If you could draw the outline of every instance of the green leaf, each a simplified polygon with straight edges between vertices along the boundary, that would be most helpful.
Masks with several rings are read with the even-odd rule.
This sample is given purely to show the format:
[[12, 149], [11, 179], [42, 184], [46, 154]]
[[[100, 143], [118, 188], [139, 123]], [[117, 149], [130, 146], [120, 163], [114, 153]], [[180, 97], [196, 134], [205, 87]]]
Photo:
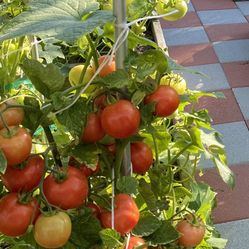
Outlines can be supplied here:
[[56, 65], [52, 64], [48, 64], [47, 66], [43, 66], [41, 63], [36, 60], [33, 60], [25, 59], [22, 65], [21, 66], [24, 72], [31, 81], [37, 90], [45, 96], [48, 97], [53, 93], [62, 89], [65, 79], [59, 68]]
[[115, 248], [116, 246], [120, 246], [121, 243], [119, 241], [121, 237], [119, 233], [114, 230], [110, 229], [105, 229], [101, 231], [100, 232], [100, 236], [105, 247], [106, 246], [108, 248]]
[[151, 235], [145, 240], [150, 241], [151, 241], [152, 245], [157, 246], [155, 245], [162, 244], [167, 244], [172, 242], [179, 238], [179, 234], [178, 233], [169, 221], [163, 221], [160, 227]]
[[111, 12], [107, 11], [98, 11], [99, 5], [97, 1], [93, 0], [77, 1], [79, 0], [32, 0], [29, 4], [29, 9], [11, 20], [2, 30], [3, 33], [0, 37], [0, 41], [26, 35], [38, 35], [44, 38], [51, 37], [63, 41], [72, 42], [83, 35], [92, 32], [97, 27], [112, 21], [113, 17]]
[[71, 150], [70, 155], [74, 157], [80, 164], [84, 164], [88, 166], [86, 167], [93, 169], [91, 170], [95, 170], [98, 162], [99, 157], [98, 156], [101, 152], [102, 151], [98, 149], [96, 145], [88, 145], [80, 144], [76, 146]]
[[0, 173], [4, 174], [7, 168], [7, 161], [3, 151], [2, 150], [1, 148], [0, 150]]
[[216, 238], [212, 237], [208, 239], [207, 242], [213, 247], [219, 249], [224, 249], [226, 247], [227, 241], [226, 239], [220, 238]]
[[111, 88], [116, 88], [118, 89], [126, 87], [129, 85], [129, 80], [127, 72], [124, 70], [118, 69], [118, 70], [114, 72], [109, 74], [103, 78], [102, 79], [101, 83], [102, 83], [104, 87]]
[[76, 135], [80, 137], [82, 133], [82, 130], [84, 126], [88, 112], [87, 111], [87, 107], [86, 100], [82, 98], [80, 98], [75, 104], [68, 109], [63, 112], [62, 113], [57, 115], [57, 118], [61, 124], [63, 124], [68, 130], [71, 134]]
[[138, 106], [143, 100], [146, 95], [147, 94], [143, 91], [139, 90], [137, 90], [132, 96], [131, 102], [136, 106]]
[[218, 158], [214, 157], [213, 160], [218, 170], [220, 175], [224, 182], [230, 186], [232, 188], [234, 188], [235, 184], [235, 176], [234, 174], [229, 167], [220, 160]]
[[157, 200], [152, 190], [151, 189], [151, 185], [144, 180], [145, 179], [140, 179], [139, 184], [139, 192], [143, 198], [149, 210], [154, 213], [155, 212], [157, 212]]
[[62, 51], [60, 46], [55, 45], [51, 43], [46, 43], [44, 48], [43, 51], [40, 47], [39, 52], [39, 56], [40, 58], [44, 58], [46, 61], [46, 63], [52, 63], [55, 58], [60, 58], [65, 59], [65, 57]]
[[117, 182], [117, 188], [121, 193], [132, 194], [136, 195], [138, 192], [138, 182], [134, 177], [130, 176], [123, 176], [119, 178]]
[[151, 235], [153, 233], [161, 226], [161, 222], [156, 216], [151, 213], [147, 211], [140, 214], [139, 222], [133, 230], [132, 233], [137, 236], [142, 236], [142, 237]]

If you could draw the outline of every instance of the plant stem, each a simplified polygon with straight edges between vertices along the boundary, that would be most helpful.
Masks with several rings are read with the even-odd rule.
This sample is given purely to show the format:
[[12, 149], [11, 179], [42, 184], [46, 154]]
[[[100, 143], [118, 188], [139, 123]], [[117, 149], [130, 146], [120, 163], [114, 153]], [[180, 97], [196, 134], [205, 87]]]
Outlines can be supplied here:
[[7, 123], [6, 122], [5, 118], [4, 118], [2, 113], [0, 110], [0, 118], [2, 121], [2, 122], [8, 133], [9, 134], [11, 134], [11, 132], [9, 128]]
[[155, 149], [156, 162], [155, 160], [156, 166], [157, 166], [159, 162], [159, 157], [158, 148], [155, 136], [156, 135], [152, 132], [151, 134], [153, 141]]
[[56, 166], [62, 167], [63, 165], [62, 166], [62, 161], [61, 161], [59, 152], [55, 142], [51, 131], [49, 127], [50, 126], [47, 126], [43, 125], [43, 128], [46, 135], [47, 139], [49, 143], [52, 147], [51, 150]]
[[168, 164], [173, 165], [179, 157], [182, 153], [183, 155], [183, 152], [187, 150], [192, 144], [193, 143], [190, 143], [187, 145], [182, 149], [170, 160]]
[[96, 69], [97, 69], [99, 65], [98, 60], [98, 56], [96, 48], [89, 34], [87, 35], [86, 36], [86, 37], [88, 41], [91, 48], [93, 54], [92, 54], [94, 61], [94, 62]]

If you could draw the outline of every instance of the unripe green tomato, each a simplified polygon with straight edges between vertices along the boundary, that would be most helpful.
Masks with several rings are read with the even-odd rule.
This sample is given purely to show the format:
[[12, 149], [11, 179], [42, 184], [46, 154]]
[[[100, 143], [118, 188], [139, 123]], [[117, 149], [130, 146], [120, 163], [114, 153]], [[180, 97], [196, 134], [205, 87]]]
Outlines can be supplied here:
[[[72, 86], [75, 86], [79, 84], [80, 77], [82, 72], [84, 68], [84, 64], [80, 64], [82, 65], [78, 65], [72, 68], [69, 73], [69, 81]], [[94, 74], [93, 69], [90, 67], [87, 68], [82, 84], [87, 84], [93, 76]]]
[[180, 75], [179, 74], [171, 73], [170, 74], [163, 76], [160, 81], [160, 85], [168, 85], [175, 89], [179, 95], [181, 95], [185, 93], [187, 88], [185, 79]]
[[174, 7], [169, 7], [165, 8], [165, 4], [169, 3], [168, 2], [167, 0], [161, 0], [157, 3], [156, 8], [156, 10], [159, 15], [165, 14], [175, 10], [178, 10], [178, 12], [170, 15], [168, 16], [163, 17], [164, 20], [171, 21], [176, 21], [182, 18], [186, 15], [188, 8], [187, 3], [183, 0], [177, 0], [177, 1]]

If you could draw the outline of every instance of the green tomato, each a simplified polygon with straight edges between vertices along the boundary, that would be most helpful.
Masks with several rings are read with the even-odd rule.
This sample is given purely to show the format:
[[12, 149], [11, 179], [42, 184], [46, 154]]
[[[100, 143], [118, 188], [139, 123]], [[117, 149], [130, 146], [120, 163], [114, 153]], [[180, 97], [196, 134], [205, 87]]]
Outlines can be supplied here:
[[167, 75], [162, 77], [160, 81], [160, 85], [166, 85], [170, 86], [175, 89], [178, 94], [181, 95], [185, 93], [187, 88], [185, 79], [180, 75], [178, 74], [171, 73]]
[[[72, 68], [69, 73], [69, 81], [72, 86], [75, 86], [79, 84], [80, 77], [82, 72], [84, 68], [84, 64], [80, 64], [82, 65], [78, 65]], [[94, 73], [92, 68], [90, 67], [87, 68], [83, 81], [83, 84], [87, 84], [93, 76]]]
[[157, 3], [156, 10], [159, 15], [165, 14], [175, 10], [178, 10], [178, 12], [170, 15], [168, 16], [163, 17], [164, 20], [170, 21], [174, 21], [178, 20], [182, 18], [186, 15], [188, 8], [187, 3], [183, 0], [177, 0], [175, 6], [173, 7], [166, 7], [166, 4], [168, 4], [168, 0], [161, 0]]

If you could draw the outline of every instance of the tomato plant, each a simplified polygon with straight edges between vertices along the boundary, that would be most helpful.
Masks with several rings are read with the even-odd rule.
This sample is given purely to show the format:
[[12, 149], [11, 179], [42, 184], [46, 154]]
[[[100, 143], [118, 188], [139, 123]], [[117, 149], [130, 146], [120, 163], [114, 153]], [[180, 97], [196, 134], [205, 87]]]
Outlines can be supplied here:
[[[220, 136], [212, 126], [207, 110], [195, 108], [202, 96], [217, 97], [216, 93], [193, 91], [187, 88], [187, 83], [181, 75], [181, 69], [157, 43], [150, 39], [151, 25], [147, 21], [149, 15], [164, 14], [175, 10], [179, 11], [164, 18], [170, 20], [182, 18], [187, 12], [186, 2], [182, 0], [129, 0], [126, 7], [128, 24], [119, 23], [119, 4], [125, 5], [125, 1], [95, 0], [87, 1], [69, 0], [56, 0], [52, 1], [39, 0], [21, 4], [18, 0], [2, 5], [3, 24], [0, 33], [0, 96], [1, 100], [0, 143], [0, 247], [23, 249], [23, 243], [28, 248], [125, 248], [130, 235], [128, 248], [139, 247], [176, 249], [183, 247], [224, 249], [225, 242], [219, 235], [210, 218], [215, 200], [215, 194], [207, 184], [197, 182], [195, 177], [198, 173], [200, 158], [208, 154], [207, 159], [216, 166], [223, 181], [234, 187], [234, 177], [227, 165], [226, 154]], [[116, 4], [115, 14], [102, 8], [111, 3]], [[190, 213], [199, 218], [182, 220]], [[185, 111], [187, 105], [191, 105], [190, 112]], [[15, 46], [16, 51], [10, 53]], [[28, 47], [26, 54], [24, 47]], [[32, 53], [28, 53], [32, 46]]]
[[126, 100], [120, 100], [115, 103], [106, 107], [105, 108], [101, 114], [101, 124], [103, 129], [106, 133], [107, 134], [115, 138], [126, 138], [130, 136], [135, 134], [138, 130], [140, 123], [140, 114], [138, 110], [135, 106], [132, 105], [132, 103]]
[[178, 240], [178, 241], [181, 246], [188, 247], [194, 247], [198, 245], [203, 240], [205, 233], [205, 227], [203, 223], [197, 220], [197, 224], [193, 223], [193, 220], [188, 216], [189, 217], [185, 219], [179, 222], [176, 227], [177, 231], [180, 233], [180, 237]]
[[0, 147], [2, 150], [5, 156], [9, 166], [13, 166], [23, 162], [23, 161], [27, 159], [31, 151], [32, 145], [32, 139], [29, 133], [25, 128], [19, 127], [10, 127], [8, 131], [5, 127], [0, 132]]
[[[15, 107], [6, 109], [7, 106], [18, 106], [18, 102], [14, 100], [9, 100], [0, 106], [0, 112], [2, 112], [2, 117], [8, 126], [15, 126], [21, 124], [23, 120], [24, 116], [24, 110], [21, 108]], [[1, 118], [0, 119], [0, 129], [2, 129], [4, 128], [4, 124]]]
[[131, 143], [131, 160], [133, 168], [133, 170], [135, 173], [142, 174], [146, 173], [152, 164], [153, 162], [153, 156], [151, 148], [146, 144], [142, 142]]
[[2, 233], [8, 236], [20, 236], [24, 234], [27, 230], [29, 225], [31, 225], [33, 220], [35, 217], [35, 212], [34, 204], [28, 203], [27, 204], [19, 202], [17, 193], [10, 193], [0, 199], [0, 233]]
[[179, 97], [177, 93], [174, 89], [174, 88], [167, 86], [162, 86], [164, 85], [160, 86], [151, 94], [145, 97], [145, 103], [149, 103], [154, 102], [156, 103], [155, 110], [155, 114], [160, 117], [166, 117], [174, 113], [174, 111], [178, 108], [180, 101]]
[[[138, 222], [139, 218], [139, 211], [134, 201], [129, 195], [125, 194], [120, 194], [116, 195], [115, 199], [114, 226], [117, 231], [122, 234], [128, 233], [135, 227]], [[105, 211], [103, 212], [102, 212], [100, 217], [102, 225], [106, 227], [112, 228], [111, 216], [111, 212]]]
[[42, 177], [44, 169], [44, 160], [39, 156], [33, 156], [35, 157], [30, 157], [24, 165], [25, 166], [19, 167], [21, 168], [15, 167], [17, 168], [11, 167], [7, 167], [6, 173], [2, 175], [1, 178], [5, 187], [10, 191], [13, 192], [27, 192], [32, 190], [38, 186]]
[[71, 234], [72, 226], [70, 218], [65, 212], [58, 212], [58, 213], [51, 215], [45, 216], [47, 215], [42, 214], [39, 216], [35, 224], [34, 229], [34, 237], [36, 242], [41, 246], [45, 248], [58, 248], [64, 246], [67, 242]]
[[44, 194], [47, 198], [48, 202], [63, 209], [67, 209], [76, 208], [82, 205], [87, 197], [88, 191], [88, 181], [84, 175], [79, 169], [69, 166], [66, 172], [59, 172], [57, 178], [51, 174], [45, 178], [43, 186], [44, 190]]

